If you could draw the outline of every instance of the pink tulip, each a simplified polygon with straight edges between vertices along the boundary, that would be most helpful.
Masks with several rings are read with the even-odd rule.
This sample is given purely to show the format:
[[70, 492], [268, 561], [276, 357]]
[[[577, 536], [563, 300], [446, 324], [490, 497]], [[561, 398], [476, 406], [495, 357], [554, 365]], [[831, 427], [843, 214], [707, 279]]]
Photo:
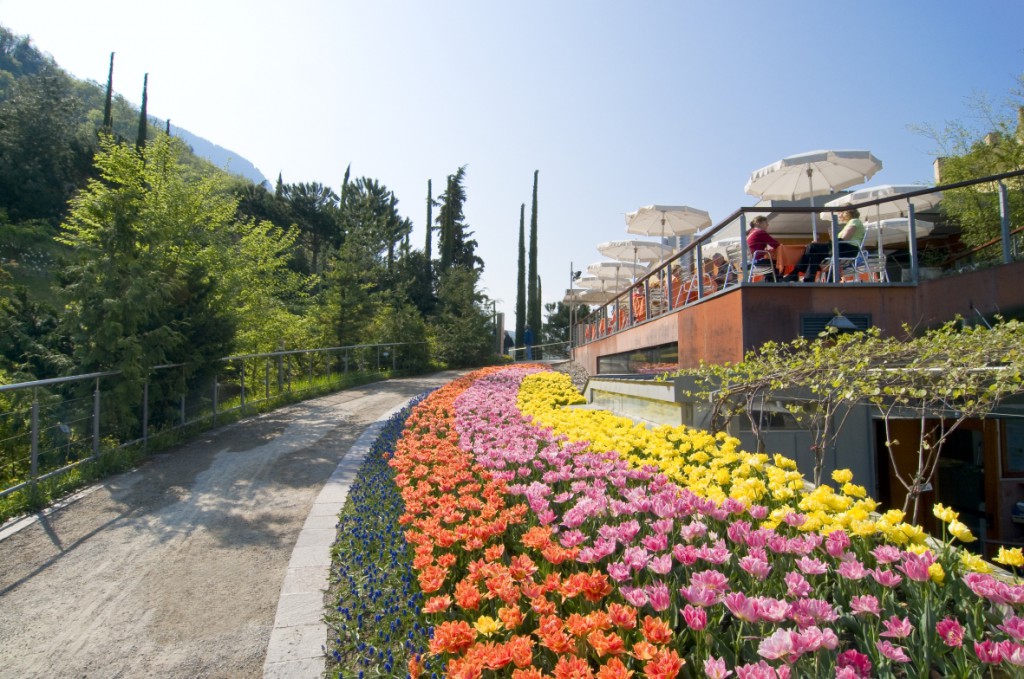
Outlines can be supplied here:
[[763, 580], [767, 578], [772, 569], [771, 565], [767, 561], [751, 556], [747, 556], [740, 559], [739, 564], [743, 570], [759, 580]]
[[[849, 670], [853, 672], [849, 679], [869, 679], [872, 667], [872, 665], [868, 656], [853, 649], [850, 649], [841, 653], [837, 657], [837, 668]], [[837, 671], [837, 679], [840, 676]]]
[[686, 623], [689, 627], [695, 631], [701, 631], [707, 626], [707, 612], [702, 608], [698, 608], [688, 604], [683, 611], [683, 616]]
[[802, 557], [796, 561], [797, 567], [806, 575], [820, 575], [827, 572], [827, 565], [819, 560], [806, 557]]
[[707, 532], [707, 528], [705, 524], [699, 521], [694, 521], [679, 528], [679, 535], [687, 542], [691, 542], [694, 540], [704, 536]]
[[787, 593], [793, 597], [805, 597], [811, 593], [811, 586], [805, 578], [798, 571], [791, 571], [784, 576], [784, 580], [787, 586]]
[[750, 622], [757, 622], [759, 618], [756, 599], [747, 598], [745, 594], [739, 592], [734, 592], [725, 596], [724, 601], [725, 605], [735, 617], [743, 621]]
[[644, 591], [647, 596], [649, 603], [656, 612], [660, 612], [668, 609], [671, 604], [671, 597], [667, 585], [660, 581], [644, 587]]
[[900, 560], [901, 556], [901, 551], [896, 547], [889, 545], [880, 545], [871, 552], [875, 557], [879, 564], [883, 564], [892, 563]]
[[720, 658], [717, 659], [709, 655], [704, 664], [704, 669], [707, 679], [726, 679], [734, 673], [726, 669], [726, 664], [724, 659]]
[[988, 664], [999, 664], [1002, 660], [1002, 654], [998, 643], [992, 640], [986, 640], [981, 642], [974, 641], [974, 649], [975, 653], [981, 662]]
[[921, 555], [910, 552], [905, 552], [903, 556], [903, 563], [896, 566], [897, 569], [901, 571], [911, 580], [918, 582], [927, 582], [930, 578], [929, 568], [935, 561], [934, 555], [930, 552], [925, 552]]
[[889, 619], [882, 621], [886, 631], [879, 634], [880, 637], [889, 637], [899, 639], [906, 638], [912, 633], [914, 628], [907, 617], [902, 619], [892, 615]]
[[868, 572], [862, 563], [854, 558], [849, 560], [845, 560], [836, 571], [843, 577], [853, 580], [859, 580], [865, 577]]
[[936, 631], [945, 644], [950, 647], [958, 647], [962, 646], [964, 635], [964, 630], [960, 623], [954, 618], [948, 616], [936, 624]]
[[777, 629], [772, 635], [761, 640], [757, 650], [757, 654], [769, 660], [777, 660], [781, 659], [790, 664], [796, 661], [801, 653], [798, 649], [800, 640], [798, 633], [787, 629]]
[[851, 596], [850, 605], [851, 612], [856, 615], [861, 614], [868, 614], [880, 616], [880, 607], [877, 598], [871, 595]]
[[1007, 633], [1007, 635], [1018, 641], [1024, 639], [1024, 619], [1010, 614], [998, 628], [999, 629]]
[[1012, 665], [1020, 667], [1024, 665], [1024, 646], [1011, 640], [1005, 640], [999, 643], [999, 649], [1002, 660]]
[[903, 647], [894, 645], [888, 641], [878, 641], [876, 645], [880, 653], [887, 658], [894, 661], [903, 663], [910, 662], [910, 658], [906, 653]]
[[829, 533], [826, 542], [826, 551], [833, 557], [838, 559], [849, 548], [851, 543], [848, 535], [842, 528]]
[[885, 587], [894, 587], [898, 585], [902, 582], [902, 577], [895, 573], [889, 570], [883, 570], [875, 568], [877, 569], [869, 569], [868, 572], [876, 582]]

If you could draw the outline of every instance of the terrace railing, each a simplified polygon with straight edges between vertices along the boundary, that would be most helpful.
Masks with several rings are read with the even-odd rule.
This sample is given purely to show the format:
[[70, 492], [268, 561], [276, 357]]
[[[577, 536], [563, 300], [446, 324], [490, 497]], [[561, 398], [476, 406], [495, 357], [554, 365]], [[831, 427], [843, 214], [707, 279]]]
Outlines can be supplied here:
[[[573, 329], [573, 345], [580, 346], [699, 302], [712, 295], [725, 294], [742, 286], [785, 285], [767, 278], [749, 280], [750, 257], [745, 240], [749, 220], [758, 215], [772, 215], [781, 222], [788, 215], [828, 214], [831, 218], [822, 225], [831, 232], [833, 262], [838, 260], [839, 213], [851, 208], [858, 208], [864, 221], [871, 221], [871, 207], [899, 200], [907, 200], [905, 214], [908, 221], [905, 249], [895, 270], [901, 276], [863, 276], [840, 285], [917, 285], [922, 278], [921, 252], [918, 247], [917, 214], [910, 198], [976, 186], [994, 197], [991, 218], [999, 227], [1000, 236], [984, 246], [960, 255], [946, 257], [941, 264], [951, 273], [994, 263], [1010, 263], [1022, 257], [1022, 229], [1011, 225], [1009, 192], [1005, 180], [1024, 178], [1024, 169], [966, 181], [930, 187], [903, 194], [831, 208], [816, 207], [762, 206], [740, 208], [722, 221], [703, 231], [666, 261], [652, 267], [607, 303], [596, 308]], [[704, 270], [704, 260], [714, 252], [723, 253], [733, 269], [729, 275], [711, 277]], [[864, 245], [865, 251], [874, 251], [870, 234]], [[820, 284], [839, 286], [839, 282], [825, 282]]]

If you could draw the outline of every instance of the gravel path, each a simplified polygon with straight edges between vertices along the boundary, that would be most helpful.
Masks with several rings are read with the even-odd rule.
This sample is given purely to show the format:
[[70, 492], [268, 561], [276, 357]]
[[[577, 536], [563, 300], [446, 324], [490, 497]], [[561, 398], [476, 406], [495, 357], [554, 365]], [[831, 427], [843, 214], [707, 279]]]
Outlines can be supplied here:
[[366, 425], [427, 389], [449, 382], [458, 373], [450, 372], [430, 376], [386, 381], [333, 394], [216, 429], [179, 448], [155, 455], [137, 470], [111, 478], [82, 492], [77, 500], [20, 528], [0, 531], [0, 677], [261, 677], [284, 575], [299, 532], [320, 489]]

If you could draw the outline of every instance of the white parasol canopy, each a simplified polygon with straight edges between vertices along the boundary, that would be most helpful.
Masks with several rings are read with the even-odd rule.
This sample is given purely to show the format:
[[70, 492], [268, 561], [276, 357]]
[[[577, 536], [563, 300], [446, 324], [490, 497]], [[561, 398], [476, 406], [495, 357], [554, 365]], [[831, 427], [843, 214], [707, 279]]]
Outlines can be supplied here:
[[620, 240], [601, 243], [597, 246], [598, 251], [605, 256], [619, 261], [644, 262], [652, 262], [662, 260], [673, 252], [673, 248], [658, 241], [634, 240]]
[[[793, 201], [810, 198], [812, 205], [815, 196], [834, 192], [866, 181], [882, 168], [882, 163], [867, 150], [818, 150], [790, 156], [754, 171], [744, 188], [746, 193], [764, 199], [788, 200]], [[816, 213], [812, 213], [812, 235], [816, 240], [817, 234]]]
[[591, 289], [609, 292], [619, 291], [620, 289], [615, 287], [615, 283], [610, 279], [598, 277], [591, 274], [582, 277], [576, 281], [576, 286], [585, 289]]
[[712, 224], [710, 216], [708, 212], [687, 206], [647, 205], [626, 214], [625, 219], [627, 233], [638, 235], [666, 237], [692, 234]]
[[[890, 245], [907, 244], [910, 232], [908, 218], [892, 218], [876, 222], [866, 222], [865, 227], [865, 243], [872, 242], [877, 242], [881, 245]], [[915, 219], [915, 231], [918, 238], [929, 235], [934, 228], [934, 224], [926, 221]]]
[[[886, 228], [886, 222], [892, 219], [907, 217], [907, 202], [913, 204], [915, 211], [933, 208], [941, 201], [941, 192], [920, 195], [902, 199], [899, 195], [921, 190], [928, 187], [917, 185], [894, 185], [890, 184], [862, 188], [828, 202], [823, 207], [838, 208], [853, 204], [890, 197], [892, 200], [865, 208], [865, 212], [873, 214], [875, 221], [882, 223], [882, 228], [875, 230], [874, 234], [879, 253], [883, 244], [888, 244], [892, 242], [884, 240], [883, 235]], [[830, 213], [821, 212], [822, 219], [830, 219]], [[906, 240], [909, 230], [904, 230], [902, 240]], [[866, 234], [864, 242], [869, 243], [873, 239]], [[932, 225], [928, 224], [926, 233], [931, 231]], [[924, 223], [916, 220], [918, 225]]]
[[615, 292], [596, 290], [567, 290], [562, 302], [568, 304], [603, 304], [612, 300], [615, 296]]
[[642, 273], [646, 270], [645, 266], [629, 262], [611, 261], [601, 261], [588, 265], [587, 271], [597, 277], [615, 281], [614, 290], [620, 290], [619, 281], [623, 279], [631, 279], [636, 273]]

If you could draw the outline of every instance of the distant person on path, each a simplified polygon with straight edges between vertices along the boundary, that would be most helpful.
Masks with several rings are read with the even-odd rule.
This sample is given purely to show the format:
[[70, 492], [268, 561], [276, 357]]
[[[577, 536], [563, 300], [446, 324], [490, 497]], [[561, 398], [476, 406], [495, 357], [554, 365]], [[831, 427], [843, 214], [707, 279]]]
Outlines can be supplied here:
[[533, 344], [533, 333], [531, 328], [527, 327], [524, 333], [523, 339], [526, 352], [526, 360], [532, 360], [533, 356], [532, 348]]

